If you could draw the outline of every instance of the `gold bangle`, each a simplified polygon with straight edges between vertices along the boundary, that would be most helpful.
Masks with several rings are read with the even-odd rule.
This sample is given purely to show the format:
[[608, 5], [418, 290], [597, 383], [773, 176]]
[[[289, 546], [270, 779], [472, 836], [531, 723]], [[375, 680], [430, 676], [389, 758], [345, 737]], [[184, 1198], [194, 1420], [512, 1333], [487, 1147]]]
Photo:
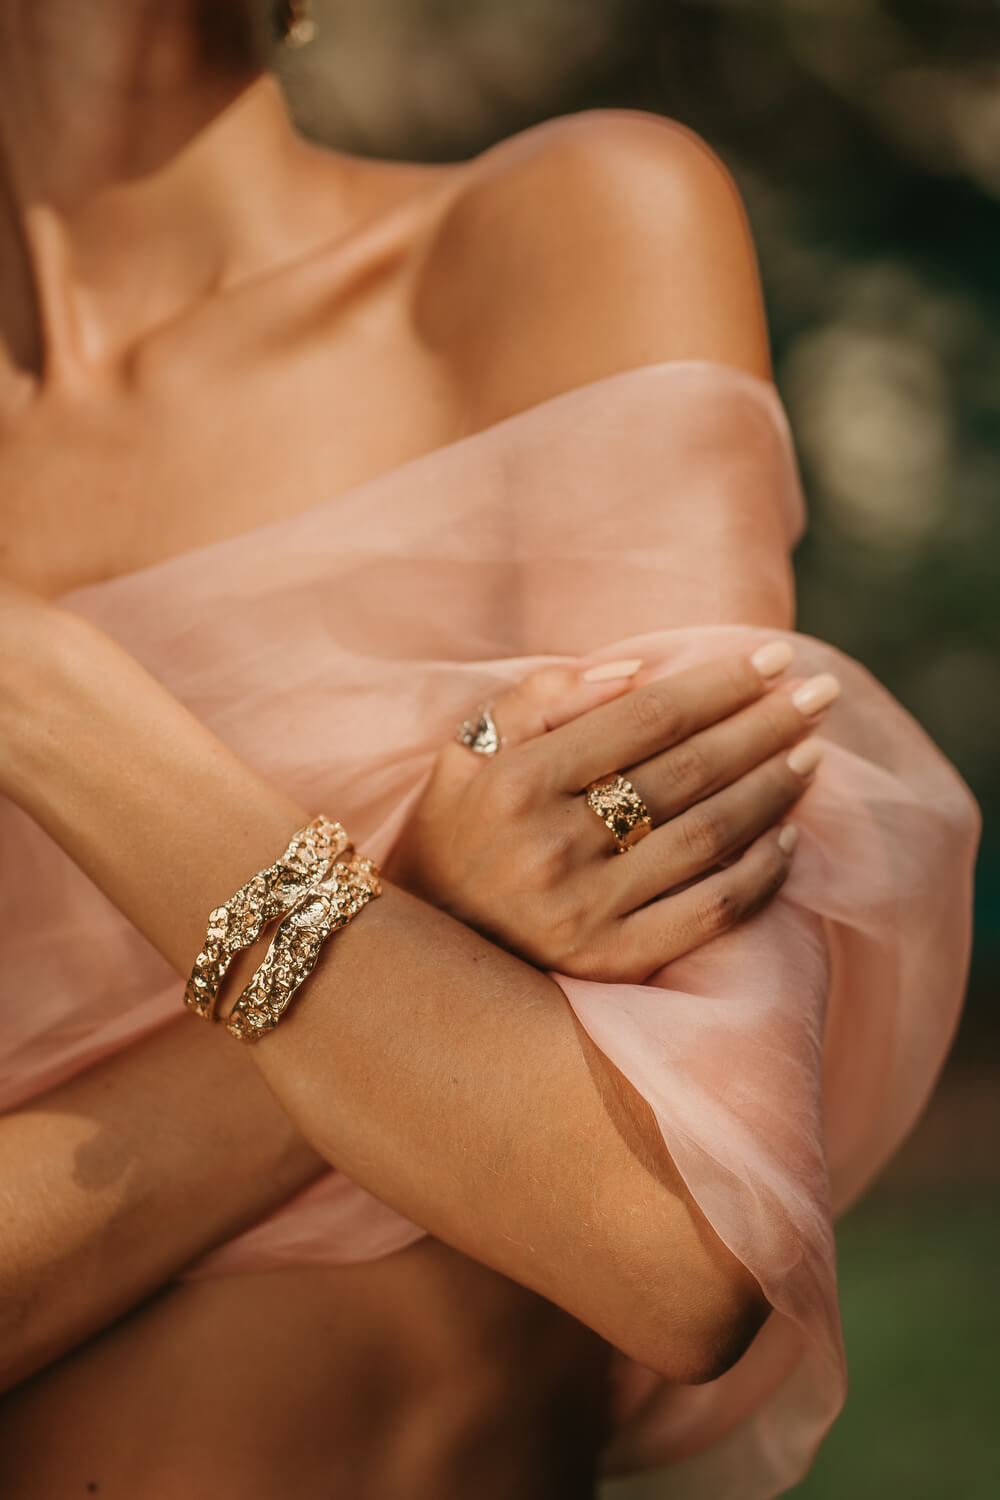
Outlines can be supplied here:
[[619, 853], [625, 853], [652, 830], [652, 821], [646, 804], [631, 782], [618, 773], [612, 773], [589, 784], [585, 791], [585, 797], [589, 806], [605, 824], [613, 836]]
[[243, 1041], [254, 1042], [279, 1024], [296, 992], [313, 971], [325, 941], [335, 932], [346, 926], [367, 903], [382, 893], [378, 869], [373, 861], [356, 854], [350, 860], [335, 863], [327, 878], [303, 896], [297, 906], [282, 920], [262, 962], [237, 1001], [226, 1023], [228, 1031]]
[[184, 993], [185, 1004], [204, 1019], [215, 1020], [215, 1008], [222, 982], [234, 957], [257, 941], [268, 922], [290, 911], [316, 882], [326, 874], [332, 861], [352, 848], [347, 834], [340, 824], [321, 815], [295, 833], [278, 861], [255, 875], [227, 902], [210, 913], [204, 948], [198, 955]]

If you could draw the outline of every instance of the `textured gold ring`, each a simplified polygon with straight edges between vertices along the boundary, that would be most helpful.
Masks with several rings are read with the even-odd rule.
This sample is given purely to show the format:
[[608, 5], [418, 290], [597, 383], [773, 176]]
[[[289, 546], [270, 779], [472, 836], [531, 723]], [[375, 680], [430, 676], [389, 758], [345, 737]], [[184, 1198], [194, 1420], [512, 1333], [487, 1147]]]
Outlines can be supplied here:
[[619, 853], [625, 853], [652, 830], [652, 819], [644, 801], [631, 782], [616, 772], [597, 779], [587, 786], [585, 793], [587, 803], [613, 834]]

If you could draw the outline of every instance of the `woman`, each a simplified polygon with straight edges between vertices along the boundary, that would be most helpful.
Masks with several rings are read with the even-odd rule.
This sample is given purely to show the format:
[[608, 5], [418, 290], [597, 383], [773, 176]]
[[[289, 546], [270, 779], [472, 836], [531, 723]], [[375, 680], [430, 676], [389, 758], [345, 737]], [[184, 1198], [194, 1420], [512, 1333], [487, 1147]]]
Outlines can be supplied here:
[[[457, 167], [377, 165], [316, 151], [290, 129], [243, 4], [5, 3], [0, 9], [6, 207], [3, 230], [5, 585], [2, 788], [7, 808], [3, 1178], [8, 1198], [0, 1449], [8, 1495], [434, 1495], [592, 1495], [598, 1471], [695, 1458], [691, 1494], [769, 1495], [798, 1476], [843, 1395], [818, 1075], [827, 994], [825, 1071], [835, 1197], [854, 1193], [913, 1120], [943, 1053], [960, 989], [974, 814], [962, 786], [897, 707], [847, 661], [824, 766], [803, 800], [789, 899], [772, 900], [793, 858], [783, 822], [817, 767], [813, 728], [838, 692], [827, 647], [777, 636], [791, 624], [787, 546], [797, 524], [794, 468], [772, 387], [752, 252], [732, 185], [700, 143], [664, 121], [615, 113], [552, 123]], [[291, 1016], [253, 1049], [181, 1015], [178, 983], [205, 938], [205, 915], [322, 806], [396, 879], [329, 945]], [[656, 829], [621, 860], [582, 789], [618, 767], [642, 790]], [[494, 759], [444, 741], [488, 697], [504, 742]], [[233, 965], [237, 994], [260, 954]]]

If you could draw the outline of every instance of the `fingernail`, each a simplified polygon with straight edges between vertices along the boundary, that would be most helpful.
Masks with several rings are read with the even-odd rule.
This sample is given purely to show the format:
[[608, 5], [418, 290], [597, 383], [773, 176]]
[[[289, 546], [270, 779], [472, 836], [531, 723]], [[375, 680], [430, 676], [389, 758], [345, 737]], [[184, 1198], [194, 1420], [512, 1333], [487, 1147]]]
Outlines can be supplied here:
[[790, 697], [794, 705], [806, 717], [819, 713], [835, 701], [841, 692], [839, 681], [832, 674], [824, 673], [811, 678], [796, 688]]
[[750, 657], [751, 663], [760, 676], [766, 679], [776, 676], [786, 669], [792, 661], [794, 656], [793, 648], [786, 642], [781, 640], [771, 642], [757, 649]]
[[795, 848], [799, 839], [799, 828], [792, 823], [787, 823], [783, 827], [778, 837], [778, 844], [784, 853], [790, 855]]
[[584, 682], [599, 682], [634, 677], [642, 665], [642, 659], [629, 659], [600, 664], [581, 673]]
[[811, 775], [815, 770], [823, 757], [824, 747], [818, 739], [807, 739], [795, 746], [788, 755], [786, 762], [789, 768], [798, 775], [804, 777]]

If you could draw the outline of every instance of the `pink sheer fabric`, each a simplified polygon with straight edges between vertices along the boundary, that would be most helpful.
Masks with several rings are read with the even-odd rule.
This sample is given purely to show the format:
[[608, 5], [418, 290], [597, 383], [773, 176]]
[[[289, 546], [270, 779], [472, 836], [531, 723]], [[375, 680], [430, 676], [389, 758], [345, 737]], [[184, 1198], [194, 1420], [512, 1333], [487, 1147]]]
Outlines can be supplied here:
[[[419, 791], [438, 746], [483, 698], [546, 660], [641, 656], [663, 674], [791, 629], [794, 608], [788, 554], [803, 524], [802, 500], [787, 423], [773, 386], [729, 367], [694, 361], [642, 367], [570, 392], [285, 521], [76, 593], [64, 601], [119, 639], [230, 746], [306, 806], [338, 815], [376, 858], [385, 854]], [[727, 1375], [699, 1388], [678, 1388], [621, 1359], [617, 1433], [607, 1453], [608, 1473], [676, 1464], [676, 1493], [713, 1500], [766, 1500], [799, 1479], [843, 1401], [845, 1382], [831, 1217], [865, 1187], [913, 1124], [937, 1075], [956, 1022], [965, 976], [977, 810], [965, 786], [909, 716], [860, 666], [818, 641], [792, 634], [798, 674], [835, 669], [845, 691], [822, 730], [828, 754], [796, 817], [803, 835], [783, 894], [755, 920], [636, 986], [557, 979], [588, 1034], [650, 1103], [674, 1161], [719, 1235], [756, 1275], [775, 1311], [750, 1350]], [[2, 807], [4, 934], [0, 1107], [21, 1103], [179, 1014], [181, 982], [45, 836], [10, 806]], [[205, 1259], [190, 1274], [222, 1274], [289, 1263], [344, 1262], [383, 1255], [419, 1237], [421, 1230], [336, 1173]]]

